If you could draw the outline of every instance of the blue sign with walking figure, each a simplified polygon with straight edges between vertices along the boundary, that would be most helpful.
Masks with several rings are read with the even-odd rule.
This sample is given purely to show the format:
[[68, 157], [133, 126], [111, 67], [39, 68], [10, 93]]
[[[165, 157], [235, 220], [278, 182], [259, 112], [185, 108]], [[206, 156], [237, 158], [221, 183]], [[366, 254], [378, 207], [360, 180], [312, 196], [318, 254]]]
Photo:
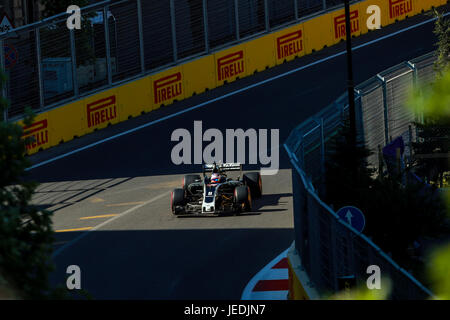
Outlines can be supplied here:
[[342, 220], [351, 226], [355, 229], [360, 232], [362, 232], [365, 226], [365, 219], [364, 215], [361, 210], [355, 207], [351, 206], [347, 206], [342, 208], [336, 213], [339, 217]]

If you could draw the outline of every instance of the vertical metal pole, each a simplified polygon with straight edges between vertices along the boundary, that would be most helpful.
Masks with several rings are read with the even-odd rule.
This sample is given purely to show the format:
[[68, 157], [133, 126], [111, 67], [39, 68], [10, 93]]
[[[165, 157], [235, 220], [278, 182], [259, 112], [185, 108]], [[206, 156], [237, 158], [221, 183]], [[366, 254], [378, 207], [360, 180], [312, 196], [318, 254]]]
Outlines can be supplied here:
[[210, 49], [209, 44], [209, 32], [208, 19], [208, 15], [207, 0], [203, 0], [203, 13], [204, 29], [204, 33], [205, 49], [206, 53], [209, 53]]
[[389, 130], [388, 121], [389, 123], [388, 115], [387, 96], [386, 84], [385, 79], [378, 74], [377, 73], [377, 78], [382, 82], [383, 102], [384, 113], [384, 117], [385, 137], [385, 141], [386, 145], [389, 144]]
[[[2, 39], [0, 39], [0, 67], [2, 72], [5, 72], [5, 59], [4, 44], [4, 40]], [[5, 83], [2, 83], [1, 93], [4, 98], [7, 98], [7, 85], [5, 80]], [[6, 107], [3, 113], [3, 121], [6, 122], [8, 121], [8, 111]]]
[[320, 130], [321, 148], [321, 164], [320, 162], [321, 170], [321, 174], [323, 178], [325, 171], [325, 148], [324, 129], [324, 120], [322, 116], [320, 119]]
[[295, 18], [297, 21], [299, 18], [299, 14], [298, 10], [299, 12], [298, 8], [299, 10], [298, 4], [298, 0], [293, 0], [294, 2], [294, 8], [295, 14], [294, 12]]
[[79, 91], [77, 73], [77, 66], [76, 49], [75, 36], [74, 29], [70, 29], [70, 41], [71, 49], [72, 69], [73, 86], [74, 90], [74, 97], [77, 98], [79, 97]]
[[36, 27], [35, 31], [36, 53], [38, 75], [39, 94], [40, 98], [40, 109], [43, 109], [45, 104], [44, 97], [44, 88], [42, 68], [41, 48], [40, 29]]
[[410, 166], [412, 164], [413, 150], [413, 133], [412, 126], [410, 125], [408, 126], [409, 134], [409, 144], [408, 142], [409, 150], [409, 156], [410, 154], [409, 162]]
[[109, 6], [105, 6], [103, 9], [103, 17], [105, 33], [105, 39], [106, 57], [107, 73], [107, 77], [108, 85], [111, 86], [112, 84], [112, 68], [111, 57], [110, 42], [109, 21], [108, 14], [109, 10]]
[[139, 37], [140, 51], [140, 55], [141, 73], [145, 73], [145, 53], [144, 44], [143, 25], [142, 8], [142, 4], [141, 0], [137, 0], [137, 13], [138, 17]]
[[173, 52], [173, 56], [174, 62], [177, 62], [178, 58], [177, 42], [176, 29], [175, 11], [175, 7], [174, 0], [170, 0], [170, 4], [171, 22], [172, 38]]
[[356, 147], [357, 140], [356, 123], [356, 114], [354, 85], [353, 74], [352, 44], [351, 32], [351, 28], [350, 9], [349, 0], [345, 0], [345, 5], [346, 27], [346, 37], [347, 57], [348, 79], [348, 90], [349, 108], [350, 126], [352, 143], [352, 147]]
[[[417, 80], [418, 76], [417, 71], [418, 71], [416, 65], [414, 64], [409, 61], [406, 63], [409, 68], [412, 69], [413, 73], [413, 87], [416, 91], [418, 89]], [[416, 115], [415, 113], [416, 121], [423, 124], [423, 109], [419, 110], [416, 110]]]
[[326, 10], [327, 8], [326, 0], [323, 0], [323, 10]]
[[234, 0], [235, 13], [235, 17], [236, 33], [236, 40], [240, 41], [240, 36], [239, 19], [239, 7], [238, 0]]
[[265, 28], [267, 32], [270, 31], [270, 26], [269, 13], [269, 9], [268, 0], [264, 0], [265, 19]]

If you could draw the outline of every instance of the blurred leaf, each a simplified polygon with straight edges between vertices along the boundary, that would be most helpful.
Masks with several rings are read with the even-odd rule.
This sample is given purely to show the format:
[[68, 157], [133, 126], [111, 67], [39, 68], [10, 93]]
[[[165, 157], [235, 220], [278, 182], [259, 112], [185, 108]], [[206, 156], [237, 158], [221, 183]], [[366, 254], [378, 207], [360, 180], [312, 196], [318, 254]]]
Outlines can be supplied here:
[[450, 300], [450, 244], [445, 246], [434, 251], [430, 258], [429, 275], [432, 282], [432, 287], [437, 299]]
[[390, 280], [386, 279], [381, 279], [381, 289], [368, 289], [367, 286], [363, 286], [349, 290], [339, 292], [333, 295], [328, 299], [332, 300], [385, 300], [389, 299], [390, 294], [391, 290], [391, 284]]

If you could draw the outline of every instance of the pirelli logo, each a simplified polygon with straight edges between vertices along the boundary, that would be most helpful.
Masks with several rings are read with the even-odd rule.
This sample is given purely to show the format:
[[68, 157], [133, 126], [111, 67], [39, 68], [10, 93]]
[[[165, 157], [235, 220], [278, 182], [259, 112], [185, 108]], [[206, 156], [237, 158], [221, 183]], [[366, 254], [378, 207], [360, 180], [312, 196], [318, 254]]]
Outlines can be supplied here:
[[29, 126], [25, 126], [24, 129], [23, 138], [31, 138], [30, 143], [27, 143], [26, 147], [28, 151], [33, 150], [42, 146], [49, 143], [48, 122], [49, 120], [45, 119], [34, 123]]
[[179, 72], [154, 81], [153, 87], [154, 85], [154, 100], [155, 104], [161, 104], [167, 101], [182, 95], [182, 76], [181, 72]]
[[94, 127], [104, 123], [107, 123], [117, 118], [118, 114], [117, 115], [116, 96], [114, 95], [88, 104], [87, 105], [87, 112], [88, 128]]
[[[346, 23], [345, 14], [341, 14], [343, 15], [336, 16], [334, 19], [334, 23], [335, 39], [339, 39], [345, 37], [346, 37]], [[358, 10], [355, 10], [350, 12], [350, 26], [351, 32], [352, 34], [359, 31], [360, 29], [359, 17], [359, 13]]]
[[302, 29], [294, 32], [287, 34], [277, 38], [277, 55], [278, 59], [282, 59], [296, 55], [303, 51], [303, 46]]
[[227, 55], [217, 60], [218, 76], [218, 81], [223, 81], [234, 77], [244, 73], [244, 53], [242, 50], [237, 52]]
[[413, 10], [412, 4], [412, 0], [389, 0], [390, 16], [391, 19], [397, 18], [409, 13]]

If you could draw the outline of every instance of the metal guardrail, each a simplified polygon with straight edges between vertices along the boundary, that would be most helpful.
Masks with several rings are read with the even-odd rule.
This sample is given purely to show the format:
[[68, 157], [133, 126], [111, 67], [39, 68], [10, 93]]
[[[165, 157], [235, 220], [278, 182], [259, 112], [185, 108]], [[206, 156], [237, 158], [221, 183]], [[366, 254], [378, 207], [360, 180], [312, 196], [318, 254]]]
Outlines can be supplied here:
[[82, 8], [82, 30], [69, 30], [65, 23], [70, 14], [62, 13], [39, 22], [18, 28], [0, 36], [0, 68], [7, 71], [8, 83], [1, 94], [10, 100], [11, 106], [4, 118], [12, 120], [20, 119], [26, 106], [38, 112], [56, 107], [93, 93], [137, 78], [237, 43], [330, 10], [342, 4], [342, 0], [181, 0], [155, 1], [131, 0], [107, 0]]
[[[293, 167], [293, 180], [295, 240], [296, 248], [313, 285], [321, 292], [338, 292], [338, 277], [353, 275], [361, 285], [367, 280], [366, 268], [371, 265], [378, 265], [384, 274], [388, 275], [392, 283], [391, 298], [396, 299], [425, 299], [433, 294], [397, 264], [368, 238], [340, 220], [332, 209], [320, 199], [318, 189], [322, 187], [326, 151], [328, 143], [348, 116], [348, 97], [346, 93], [318, 114], [307, 120], [294, 129], [284, 145]], [[408, 91], [418, 82], [427, 83], [433, 79], [433, 67], [434, 57], [432, 53], [396, 66], [385, 71], [356, 87], [357, 126], [359, 138], [370, 148], [384, 146], [393, 138], [402, 135], [409, 134], [411, 122], [416, 119], [414, 114], [403, 110]], [[378, 158], [372, 158], [373, 165], [378, 165]]]

